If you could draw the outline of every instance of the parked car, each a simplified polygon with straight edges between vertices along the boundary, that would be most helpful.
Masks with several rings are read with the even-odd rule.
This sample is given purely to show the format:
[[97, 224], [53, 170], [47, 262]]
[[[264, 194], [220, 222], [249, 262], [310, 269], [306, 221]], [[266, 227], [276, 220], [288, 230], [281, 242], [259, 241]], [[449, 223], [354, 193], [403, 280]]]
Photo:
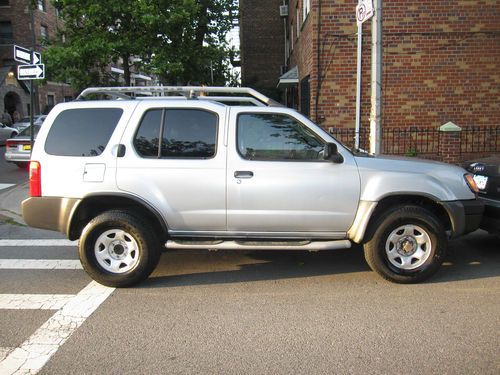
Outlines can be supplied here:
[[[16, 137], [8, 139], [6, 142], [5, 160], [8, 162], [14, 163], [20, 168], [28, 168], [31, 156], [31, 128], [27, 127], [19, 133]], [[35, 139], [40, 129], [41, 125], [35, 125], [34, 128], [35, 129], [34, 134]]]
[[[72, 240], [79, 239], [79, 256], [84, 269], [95, 280], [105, 285], [120, 287], [132, 285], [148, 277], [158, 263], [162, 246], [171, 249], [307, 250], [312, 251], [350, 248], [353, 243], [364, 244], [365, 258], [370, 267], [384, 278], [397, 283], [419, 283], [437, 272], [446, 255], [447, 238], [459, 236], [479, 228], [484, 206], [477, 198], [477, 187], [472, 176], [460, 167], [423, 160], [353, 153], [324, 130], [296, 111], [282, 106], [252, 89], [243, 88], [175, 87], [88, 88], [79, 97], [102, 93], [122, 100], [80, 100], [56, 105], [49, 114], [37, 137], [30, 166], [30, 197], [22, 203], [23, 216], [28, 225], [63, 232]], [[223, 93], [227, 96], [249, 93], [260, 105], [229, 106], [206, 95]], [[126, 98], [127, 90], [134, 93], [165, 94], [182, 93], [183, 97]]]
[[479, 189], [479, 197], [485, 204], [485, 210], [483, 219], [480, 225], [481, 228], [493, 234], [500, 235], [500, 154], [488, 157], [479, 159], [467, 163], [465, 167], [469, 172], [473, 173], [473, 177]]
[[[21, 131], [26, 128], [30, 126], [30, 117], [24, 117], [24, 118], [18, 121], [11, 126], [14, 127], [19, 131]], [[42, 125], [42, 124], [47, 116], [48, 115], [35, 115], [34, 118], [34, 125]]]
[[18, 130], [12, 127], [7, 126], [2, 123], [0, 123], [0, 145], [5, 145], [7, 139], [10, 138], [15, 137], [19, 132]]

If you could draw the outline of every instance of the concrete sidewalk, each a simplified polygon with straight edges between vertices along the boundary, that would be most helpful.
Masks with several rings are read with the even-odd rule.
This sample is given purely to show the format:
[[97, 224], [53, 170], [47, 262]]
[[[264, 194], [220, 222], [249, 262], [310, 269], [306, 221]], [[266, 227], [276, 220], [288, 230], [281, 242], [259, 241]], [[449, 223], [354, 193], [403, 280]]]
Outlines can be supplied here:
[[1, 217], [12, 220], [19, 224], [26, 225], [22, 217], [21, 202], [28, 197], [29, 193], [29, 187], [28, 182], [21, 184], [0, 192], [0, 220]]

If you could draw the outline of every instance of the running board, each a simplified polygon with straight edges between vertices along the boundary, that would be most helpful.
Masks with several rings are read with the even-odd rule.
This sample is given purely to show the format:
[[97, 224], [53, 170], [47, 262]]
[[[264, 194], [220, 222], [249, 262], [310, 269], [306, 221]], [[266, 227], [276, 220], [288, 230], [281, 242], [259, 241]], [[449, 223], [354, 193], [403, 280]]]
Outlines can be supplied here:
[[168, 240], [165, 246], [168, 249], [183, 250], [206, 249], [214, 251], [217, 250], [298, 250], [315, 251], [341, 249], [351, 248], [351, 242], [347, 240], [321, 241], [251, 241], [235, 240], [225, 241], [221, 240], [213, 241], [174, 240], [173, 240]]

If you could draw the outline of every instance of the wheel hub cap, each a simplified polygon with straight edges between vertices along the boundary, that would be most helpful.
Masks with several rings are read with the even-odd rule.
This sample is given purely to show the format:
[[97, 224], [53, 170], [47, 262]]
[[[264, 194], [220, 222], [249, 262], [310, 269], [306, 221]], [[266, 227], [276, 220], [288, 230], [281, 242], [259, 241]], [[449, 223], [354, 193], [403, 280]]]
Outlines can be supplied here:
[[108, 272], [118, 274], [127, 272], [136, 267], [139, 261], [139, 247], [133, 236], [121, 229], [112, 229], [104, 232], [97, 238], [94, 248], [94, 253], [98, 264]]
[[402, 270], [414, 270], [422, 266], [428, 260], [431, 255], [433, 250], [430, 235], [425, 229], [420, 226], [412, 224], [405, 224], [393, 230], [386, 239], [385, 250], [387, 258], [391, 265]]
[[413, 255], [416, 251], [418, 247], [417, 248], [418, 245], [414, 237], [406, 236], [397, 242], [397, 251], [400, 255], [404, 256], [408, 256]]

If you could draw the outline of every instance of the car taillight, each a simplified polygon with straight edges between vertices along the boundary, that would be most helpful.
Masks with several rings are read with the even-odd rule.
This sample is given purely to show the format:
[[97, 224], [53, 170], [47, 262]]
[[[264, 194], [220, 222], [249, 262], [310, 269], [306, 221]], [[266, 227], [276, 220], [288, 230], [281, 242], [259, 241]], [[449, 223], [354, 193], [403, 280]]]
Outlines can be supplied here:
[[35, 161], [31, 161], [29, 171], [30, 171], [29, 178], [30, 176], [29, 192], [31, 197], [41, 197], [41, 166], [39, 162]]
[[17, 145], [17, 141], [9, 140], [6, 141], [6, 146], [7, 148], [16, 147]]

